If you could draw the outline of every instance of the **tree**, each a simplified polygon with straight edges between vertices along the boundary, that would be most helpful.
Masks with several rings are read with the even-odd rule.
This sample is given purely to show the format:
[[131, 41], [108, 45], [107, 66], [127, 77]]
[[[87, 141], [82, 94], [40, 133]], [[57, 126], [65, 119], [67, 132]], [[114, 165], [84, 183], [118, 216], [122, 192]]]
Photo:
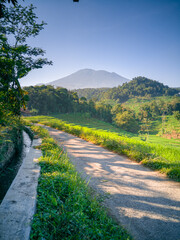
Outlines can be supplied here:
[[176, 118], [174, 119], [180, 120], [180, 112], [178, 111], [174, 111], [173, 116]]
[[[10, 104], [14, 113], [20, 116], [20, 108], [23, 104], [25, 107], [24, 100], [24, 94], [19, 82], [19, 80], [28, 74], [32, 69], [36, 69], [41, 68], [46, 64], [50, 65], [53, 63], [45, 58], [38, 58], [39, 55], [43, 56], [46, 52], [40, 48], [34, 47], [29, 46], [26, 42], [28, 37], [36, 37], [43, 28], [47, 24], [43, 22], [39, 23], [36, 22], [37, 18], [34, 12], [35, 7], [32, 5], [25, 7], [18, 5], [14, 6], [16, 7], [4, 8], [4, 16], [0, 20], [0, 63], [2, 67], [2, 71], [0, 73], [0, 90], [4, 92], [4, 100]], [[14, 105], [10, 103], [12, 102], [13, 101]]]
[[112, 114], [115, 115], [119, 113], [122, 113], [123, 112], [123, 108], [121, 104], [117, 104], [114, 106], [113, 107], [111, 111]]
[[137, 119], [136, 121], [135, 117], [133, 113], [128, 111], [124, 111], [123, 113], [118, 113], [114, 119], [114, 123], [119, 127], [126, 131], [132, 132], [133, 133], [137, 133], [139, 129], [139, 125]]
[[6, 2], [11, 3], [15, 6], [17, 4], [17, 0], [1, 0], [0, 5], [0, 18], [4, 16], [5, 3], [8, 3]]

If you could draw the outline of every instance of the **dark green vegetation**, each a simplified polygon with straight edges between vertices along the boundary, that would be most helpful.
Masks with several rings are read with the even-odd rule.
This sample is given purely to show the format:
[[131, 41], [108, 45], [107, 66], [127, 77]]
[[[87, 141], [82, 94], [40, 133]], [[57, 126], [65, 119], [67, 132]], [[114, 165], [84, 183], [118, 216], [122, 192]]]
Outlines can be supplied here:
[[162, 173], [166, 173], [170, 178], [180, 181], [180, 152], [178, 147], [171, 146], [167, 146], [160, 144], [155, 144], [128, 137], [122, 136], [118, 134], [102, 130], [98, 130], [80, 126], [80, 125], [69, 124], [58, 119], [52, 117], [42, 116], [38, 116], [34, 117], [30, 117], [29, 120], [33, 122], [38, 122], [52, 127], [57, 129], [62, 130], [75, 135], [84, 139], [100, 145], [105, 147], [120, 154], [123, 154], [141, 163], [154, 169], [160, 170]]
[[[41, 68], [44, 64], [52, 64], [44, 58], [38, 58], [39, 55], [44, 55], [45, 52], [40, 48], [30, 47], [27, 43], [27, 38], [37, 36], [43, 28], [45, 24], [44, 22], [40, 23], [36, 22], [37, 18], [35, 14], [33, 4], [28, 7], [23, 7], [17, 4], [17, 1], [13, 0], [11, 2], [15, 4], [15, 7], [6, 7], [2, 4], [3, 10], [3, 15], [0, 19], [0, 68], [1, 66], [0, 75], [0, 158], [3, 162], [7, 158], [11, 157], [11, 153], [15, 152], [18, 147], [18, 143], [22, 142], [22, 127], [20, 116], [20, 109], [25, 107], [25, 103], [27, 99], [27, 96], [20, 86], [19, 79], [25, 76], [33, 69]], [[8, 1], [3, 0], [3, 4]]]
[[[156, 121], [158, 119], [163, 119], [162, 117], [175, 114], [178, 119], [178, 113], [180, 110], [180, 97], [175, 95], [176, 96], [169, 96], [155, 97], [151, 98], [148, 94], [146, 97], [140, 97], [132, 98], [125, 102], [121, 104], [116, 102], [112, 99], [100, 102], [96, 102], [92, 100], [86, 101], [88, 100], [84, 97], [79, 98], [76, 92], [69, 91], [63, 88], [56, 88], [49, 86], [41, 85], [43, 86], [27, 87], [23, 89], [29, 94], [30, 101], [27, 104], [28, 108], [33, 115], [42, 114], [49, 115], [61, 113], [84, 113], [89, 116], [111, 123], [124, 130], [129, 132], [145, 134], [149, 135], [151, 129], [152, 121]], [[171, 92], [168, 87], [164, 87], [167, 91]], [[153, 88], [154, 95], [158, 95]], [[149, 80], [153, 85], [155, 81]], [[140, 84], [139, 87], [143, 87], [143, 84]], [[130, 85], [134, 80], [128, 83]], [[158, 83], [162, 88], [162, 84]]]
[[164, 95], [167, 96], [172, 96], [176, 94], [178, 94], [178, 90], [174, 89], [164, 85], [163, 84], [153, 80], [143, 77], [137, 77], [128, 83], [124, 83], [123, 85], [116, 88], [114, 88], [110, 89], [107, 93], [105, 93], [104, 97], [116, 100], [119, 100], [121, 103], [127, 101], [128, 99], [141, 96], [141, 97], [146, 96], [155, 97]]
[[4, 104], [4, 105], [0, 103], [0, 170], [4, 167], [13, 155], [17, 152], [21, 151], [22, 145], [22, 133], [23, 125], [21, 119], [13, 114], [13, 112], [8, 110], [9, 109], [5, 107], [8, 105]]
[[88, 102], [85, 97], [80, 98], [78, 97], [76, 92], [68, 91], [67, 89], [63, 88], [53, 88], [55, 87], [48, 85], [50, 86], [41, 85], [43, 86], [25, 87], [24, 90], [28, 93], [29, 97], [29, 101], [27, 102], [27, 106], [31, 113], [35, 115], [40, 114], [44, 114], [48, 115], [58, 113], [78, 113], [76, 112], [90, 114], [91, 116], [96, 117], [103, 120], [111, 122], [112, 121], [111, 112], [111, 106], [108, 104], [102, 104], [100, 103], [95, 105], [95, 103], [91, 100]]
[[73, 91], [77, 92], [79, 98], [84, 97], [88, 100], [92, 99], [94, 101], [100, 101], [103, 96], [103, 94], [109, 90], [109, 88], [86, 88], [82, 89], [78, 89]]
[[24, 93], [20, 86], [19, 79], [27, 75], [32, 69], [36, 69], [41, 68], [46, 64], [52, 64], [45, 58], [36, 58], [40, 55], [44, 55], [45, 51], [40, 48], [32, 47], [27, 44], [27, 39], [30, 37], [36, 37], [43, 28], [45, 24], [44, 22], [39, 24], [36, 22], [37, 18], [34, 12], [34, 8], [32, 4], [28, 7], [23, 7], [17, 4], [16, 7], [5, 8], [3, 17], [0, 20], [0, 63], [1, 67], [0, 76], [0, 103], [6, 103], [12, 112], [16, 115], [20, 115], [20, 108], [23, 106], [25, 109], [25, 102], [26, 98]]
[[70, 162], [67, 156], [54, 140], [49, 136], [48, 131], [40, 127], [34, 126], [31, 128], [42, 137], [42, 143], [40, 147], [43, 152], [43, 157], [40, 158], [39, 163], [41, 167], [41, 175], [39, 179], [38, 189], [37, 210], [33, 220], [31, 235], [31, 239], [69, 239], [67, 240], [74, 239], [93, 239], [95, 240], [100, 239], [104, 240], [109, 239], [131, 239], [124, 229], [120, 228], [112, 219], [108, 217], [104, 209], [100, 206], [101, 200], [98, 196], [92, 198], [93, 193], [84, 180], [82, 180], [75, 170], [74, 166]]
[[5, 3], [8, 3], [6, 2], [11, 3], [15, 6], [16, 3], [17, 5], [17, 0], [1, 0], [0, 5], [0, 17], [1, 19], [4, 15], [4, 9], [6, 8]]
[[[125, 102], [129, 99], [139, 97], [148, 97], [169, 96], [174, 96], [174, 95], [179, 93], [178, 89], [170, 88], [156, 81], [143, 77], [136, 77], [131, 81], [127, 83], [123, 83], [123, 85], [109, 89], [103, 93], [102, 89], [96, 89], [96, 91], [91, 90], [88, 96], [89, 98], [93, 99], [93, 96], [94, 97], [101, 100], [112, 99], [121, 103]], [[87, 89], [83, 90], [77, 90], [80, 91], [81, 96], [86, 96], [87, 94]], [[98, 93], [99, 90], [99, 95]]]

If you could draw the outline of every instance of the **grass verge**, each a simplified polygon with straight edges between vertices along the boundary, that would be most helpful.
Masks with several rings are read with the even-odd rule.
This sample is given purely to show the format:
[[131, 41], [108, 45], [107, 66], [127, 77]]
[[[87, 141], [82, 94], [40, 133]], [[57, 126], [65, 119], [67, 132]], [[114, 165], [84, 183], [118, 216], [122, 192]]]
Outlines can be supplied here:
[[[59, 119], [66, 123], [68, 123], [72, 125], [79, 125], [83, 127], [87, 127], [96, 130], [104, 130], [109, 132], [116, 133], [121, 136], [123, 136], [137, 140], [142, 140], [146, 137], [145, 136], [132, 133], [123, 130], [109, 123], [87, 116], [86, 113], [82, 114], [83, 113], [68, 113], [64, 114], [52, 114], [51, 116]], [[147, 140], [145, 141], [147, 142], [156, 144], [160, 144], [172, 147], [179, 148], [180, 151], [180, 139], [167, 139], [153, 134], [155, 134], [159, 133], [162, 126], [162, 120], [163, 119], [159, 118], [155, 120], [154, 120], [150, 123], [152, 128], [150, 132], [151, 132]], [[166, 123], [164, 127], [166, 132], [168, 131], [167, 128], [170, 119], [174, 119], [174, 117], [172, 116], [167, 116]], [[180, 123], [179, 125], [178, 120], [172, 122], [171, 120], [171, 126], [173, 125], [177, 130], [178, 126], [180, 129]], [[152, 135], [151, 133], [153, 132], [154, 132]]]
[[37, 209], [33, 221], [30, 239], [46, 239], [51, 240], [62, 239], [67, 240], [100, 239], [104, 240], [109, 239], [117, 239], [128, 240], [132, 239], [123, 228], [122, 228], [107, 216], [106, 212], [100, 204], [100, 200], [97, 198], [93, 198], [90, 193], [90, 189], [85, 181], [80, 178], [75, 169], [68, 159], [67, 155], [63, 151], [56, 143], [54, 139], [50, 138], [48, 131], [38, 126], [32, 126], [32, 130], [42, 138], [42, 143], [40, 147], [43, 153], [43, 157], [40, 158], [39, 163], [41, 167], [41, 174], [39, 179], [38, 188]]
[[110, 150], [118, 153], [123, 154], [155, 170], [159, 170], [161, 172], [166, 174], [170, 178], [175, 180], [180, 181], [180, 153], [179, 149], [174, 147], [168, 146], [164, 146], [161, 144], [156, 144], [150, 143], [135, 139], [122, 136], [120, 136], [116, 133], [101, 130], [93, 129], [76, 125], [66, 123], [58, 119], [52, 117], [44, 116], [37, 116], [33, 117], [26, 118], [33, 122], [38, 122], [47, 125], [56, 129], [62, 130], [82, 138], [86, 140], [102, 146]]

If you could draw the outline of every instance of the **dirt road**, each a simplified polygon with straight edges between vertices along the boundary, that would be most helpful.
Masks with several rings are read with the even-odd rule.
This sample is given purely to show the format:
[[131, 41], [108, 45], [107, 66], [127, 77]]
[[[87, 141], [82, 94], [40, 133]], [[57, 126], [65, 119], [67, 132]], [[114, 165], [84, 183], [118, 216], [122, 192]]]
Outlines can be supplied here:
[[61, 131], [46, 127], [51, 135], [63, 146], [67, 152], [70, 159], [76, 167], [77, 171], [81, 173], [82, 177], [89, 181], [90, 179], [89, 185], [99, 193], [107, 197], [105, 201], [105, 205], [109, 210], [110, 214], [122, 225], [129, 231], [136, 240], [180, 240], [180, 184], [167, 179], [160, 174], [150, 170], [137, 163], [131, 161], [125, 157], [113, 153], [105, 149]]

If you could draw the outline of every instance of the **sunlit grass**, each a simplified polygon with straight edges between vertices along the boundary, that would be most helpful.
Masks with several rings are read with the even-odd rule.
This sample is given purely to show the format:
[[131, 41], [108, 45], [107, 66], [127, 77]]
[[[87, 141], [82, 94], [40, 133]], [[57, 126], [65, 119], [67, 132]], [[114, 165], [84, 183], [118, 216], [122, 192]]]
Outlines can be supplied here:
[[[129, 138], [132, 138], [136, 140], [141, 140], [146, 138], [143, 136], [139, 136], [138, 134], [134, 134], [123, 130], [109, 123], [93, 118], [89, 118], [84, 114], [79, 113], [71, 114], [73, 113], [69, 114], [61, 114], [51, 115], [54, 117], [63, 120], [63, 122], [68, 123], [72, 125], [79, 125], [83, 127], [87, 127], [96, 130], [103, 130], [109, 132], [116, 133], [121, 136], [125, 136]], [[168, 146], [178, 148], [180, 151], [180, 140], [178, 139], [168, 139], [161, 137], [157, 135], [149, 134], [148, 138], [146, 141], [150, 143], [158, 144], [162, 144], [164, 146]], [[157, 134], [159, 132], [162, 125], [162, 121], [161, 118], [160, 118], [150, 124], [152, 124], [153, 130], [151, 130], [151, 132], [155, 132]], [[169, 121], [173, 121], [173, 123], [176, 129], [179, 127], [180, 129], [180, 124], [176, 119], [175, 121], [173, 116], [168, 116], [167, 118], [166, 125], [164, 126], [169, 126]]]
[[172, 101], [173, 97], [171, 96], [161, 96], [159, 97], [138, 97], [130, 99], [124, 103], [122, 104], [125, 106], [137, 112], [139, 112], [141, 107], [142, 107], [143, 104], [151, 102], [154, 100], [157, 101], [163, 101], [167, 103]]
[[41, 167], [41, 174], [39, 180], [38, 187], [37, 210], [33, 220], [31, 235], [31, 239], [44, 239], [53, 240], [66, 239], [71, 240], [82, 239], [100, 239], [104, 240], [117, 239], [127, 240], [131, 238], [126, 231], [114, 222], [111, 218], [107, 216], [106, 212], [100, 204], [98, 197], [92, 197], [91, 191], [87, 184], [79, 175], [76, 171], [73, 165], [69, 160], [67, 156], [63, 151], [56, 143], [54, 139], [50, 138], [48, 131], [38, 126], [32, 126], [32, 129], [41, 136], [42, 140], [41, 148], [44, 156], [40, 158], [39, 163]]
[[156, 169], [162, 172], [167, 174], [171, 178], [180, 181], [180, 151], [178, 147], [170, 146], [169, 145], [165, 146], [161, 144], [156, 144], [143, 141], [125, 136], [120, 136], [118, 133], [84, 127], [76, 125], [66, 123], [63, 121], [52, 117], [42, 116], [38, 116], [34, 117], [27, 118], [33, 122], [38, 122], [69, 133], [73, 134], [86, 140], [105, 147], [120, 154], [123, 154], [154, 169]]

